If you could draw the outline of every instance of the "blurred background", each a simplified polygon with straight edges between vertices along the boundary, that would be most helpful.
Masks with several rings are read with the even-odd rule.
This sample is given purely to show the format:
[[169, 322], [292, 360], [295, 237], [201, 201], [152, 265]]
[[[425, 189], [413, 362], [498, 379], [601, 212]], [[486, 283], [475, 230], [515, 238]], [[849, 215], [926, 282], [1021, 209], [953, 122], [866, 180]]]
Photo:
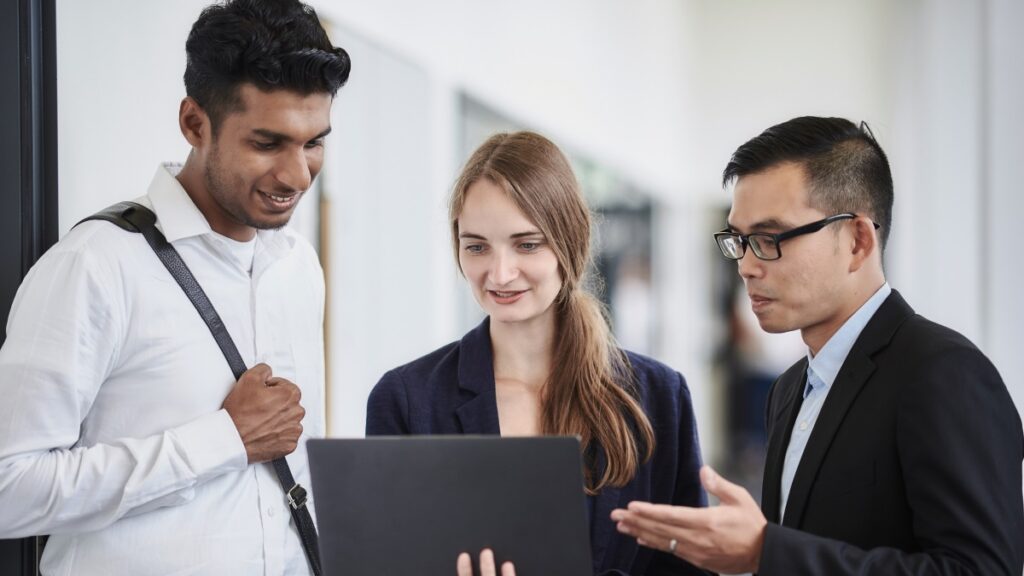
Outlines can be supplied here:
[[[692, 392], [705, 459], [759, 493], [764, 436], [762, 402], [773, 377], [806, 352], [797, 334], [766, 336], [753, 319], [733, 265], [720, 257], [710, 235], [723, 227], [731, 197], [720, 185], [721, 172], [734, 148], [770, 125], [801, 115], [832, 115], [868, 121], [890, 158], [896, 183], [894, 225], [886, 262], [889, 280], [920, 313], [963, 332], [991, 357], [1021, 408], [1024, 401], [1018, 219], [1024, 212], [1024, 113], [1024, 4], [1018, 0], [531, 0], [500, 2], [490, 0], [311, 0], [335, 41], [353, 56], [352, 77], [336, 98], [324, 171], [293, 224], [319, 248], [328, 280], [328, 432], [334, 436], [362, 436], [367, 394], [384, 372], [460, 337], [481, 315], [451, 261], [444, 202], [463, 160], [493, 131], [529, 128], [549, 136], [569, 154], [599, 222], [596, 259], [617, 334], [624, 346], [660, 359], [685, 374]], [[118, 200], [142, 196], [159, 161], [182, 161], [189, 151], [177, 125], [178, 104], [183, 97], [184, 43], [191, 24], [207, 1], [60, 0], [56, 1], [60, 235], [81, 218]]]

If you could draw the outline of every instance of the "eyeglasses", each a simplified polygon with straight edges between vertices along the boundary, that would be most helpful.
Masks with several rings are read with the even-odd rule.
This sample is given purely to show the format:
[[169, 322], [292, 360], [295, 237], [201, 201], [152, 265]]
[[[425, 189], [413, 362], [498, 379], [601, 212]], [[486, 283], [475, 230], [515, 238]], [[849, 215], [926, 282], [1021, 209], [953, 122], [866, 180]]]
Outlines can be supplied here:
[[[777, 234], [769, 233], [753, 233], [745, 235], [724, 230], [713, 235], [723, 255], [727, 258], [733, 260], [739, 260], [743, 258], [747, 245], [751, 248], [756, 257], [762, 260], [776, 260], [782, 257], [780, 245], [782, 241], [799, 236], [816, 232], [828, 225], [837, 221], [856, 218], [857, 214], [849, 213], [842, 213]], [[875, 229], [881, 228], [877, 223], [873, 223]]]

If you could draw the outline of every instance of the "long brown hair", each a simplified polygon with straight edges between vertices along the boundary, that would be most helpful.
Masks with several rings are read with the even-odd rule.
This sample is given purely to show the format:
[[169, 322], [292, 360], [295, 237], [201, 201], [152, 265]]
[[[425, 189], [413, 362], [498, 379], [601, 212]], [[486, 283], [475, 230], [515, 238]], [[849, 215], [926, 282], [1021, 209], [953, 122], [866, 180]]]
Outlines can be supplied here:
[[[563, 285], [556, 299], [556, 332], [553, 368], [543, 388], [540, 431], [544, 434], [579, 436], [584, 454], [590, 461], [585, 471], [587, 492], [596, 493], [606, 486], [621, 487], [633, 479], [640, 464], [651, 457], [654, 447], [654, 432], [635, 395], [636, 389], [631, 365], [612, 337], [603, 306], [586, 288], [585, 281], [590, 263], [591, 216], [567, 159], [551, 141], [530, 131], [494, 135], [478, 148], [467, 162], [453, 190], [449, 206], [449, 215], [455, 259], [459, 260], [459, 219], [469, 187], [483, 177], [502, 188], [515, 205], [540, 229], [557, 258]], [[592, 469], [597, 446], [604, 451], [606, 464], [596, 480]]]

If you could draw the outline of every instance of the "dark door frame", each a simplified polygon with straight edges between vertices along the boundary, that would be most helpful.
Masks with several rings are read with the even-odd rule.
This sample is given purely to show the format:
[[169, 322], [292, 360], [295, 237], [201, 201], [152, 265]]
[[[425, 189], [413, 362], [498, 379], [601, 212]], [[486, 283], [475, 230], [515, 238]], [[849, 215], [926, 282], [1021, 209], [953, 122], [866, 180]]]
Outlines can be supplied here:
[[[18, 285], [35, 262], [58, 239], [57, 180], [57, 113], [55, 0], [18, 0], [1, 2], [0, 13], [0, 78], [19, 80], [0, 87], [0, 191], [0, 299], [0, 343], [5, 338], [8, 313]], [[31, 537], [18, 540], [0, 541], [0, 573], [24, 576], [37, 576], [43, 538]]]

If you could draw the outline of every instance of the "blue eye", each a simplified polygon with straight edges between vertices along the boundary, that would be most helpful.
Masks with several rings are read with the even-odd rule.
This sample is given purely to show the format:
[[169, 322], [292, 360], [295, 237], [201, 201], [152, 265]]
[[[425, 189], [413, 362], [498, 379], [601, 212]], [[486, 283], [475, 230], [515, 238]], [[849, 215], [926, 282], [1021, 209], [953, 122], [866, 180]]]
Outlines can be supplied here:
[[472, 254], [481, 254], [484, 250], [484, 246], [480, 244], [471, 244], [464, 247], [466, 251]]
[[535, 251], [536, 249], [540, 247], [540, 243], [536, 242], [524, 242], [519, 245], [522, 250], [529, 252]]

